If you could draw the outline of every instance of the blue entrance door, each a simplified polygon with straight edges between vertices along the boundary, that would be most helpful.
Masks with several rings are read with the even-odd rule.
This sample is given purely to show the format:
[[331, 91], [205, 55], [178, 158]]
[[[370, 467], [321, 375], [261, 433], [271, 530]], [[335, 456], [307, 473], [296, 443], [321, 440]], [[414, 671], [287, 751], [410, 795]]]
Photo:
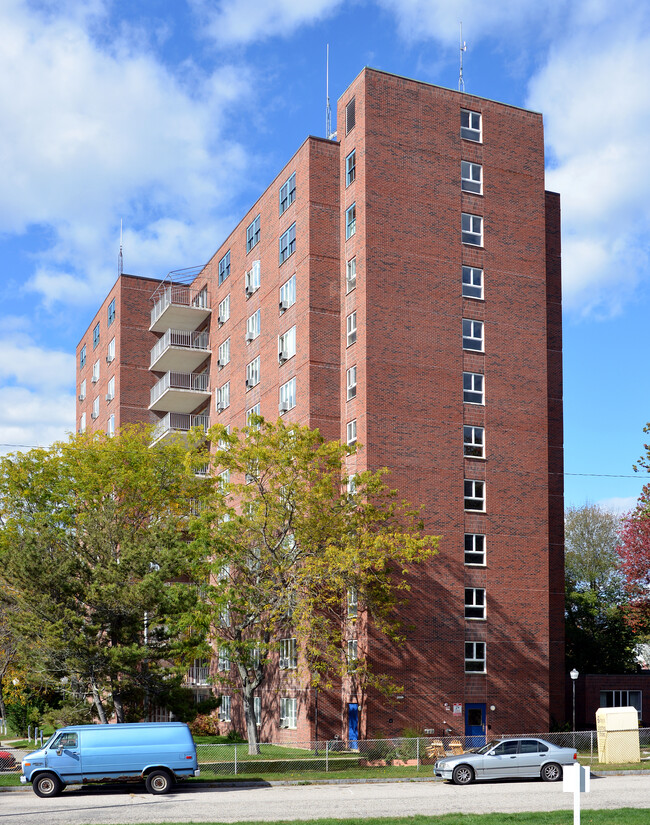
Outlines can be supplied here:
[[348, 747], [355, 750], [358, 746], [359, 724], [359, 708], [358, 703], [348, 703]]
[[465, 703], [465, 727], [466, 747], [476, 747], [485, 744], [486, 740], [486, 703]]

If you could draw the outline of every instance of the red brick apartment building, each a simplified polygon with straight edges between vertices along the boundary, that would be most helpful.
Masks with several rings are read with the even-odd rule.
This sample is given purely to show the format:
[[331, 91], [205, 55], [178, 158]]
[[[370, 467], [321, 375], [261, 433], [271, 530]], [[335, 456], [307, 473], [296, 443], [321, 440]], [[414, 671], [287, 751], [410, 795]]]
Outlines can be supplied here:
[[[404, 690], [391, 704], [378, 695], [358, 695], [352, 682], [318, 698], [298, 676], [296, 651], [288, 639], [279, 668], [259, 700], [263, 735], [300, 739], [318, 737], [394, 735], [407, 726], [465, 735], [544, 730], [564, 717], [563, 564], [563, 454], [559, 195], [544, 191], [543, 123], [541, 114], [365, 68], [338, 101], [338, 139], [308, 137], [206, 265], [184, 280], [179, 274], [160, 282], [122, 275], [90, 325], [78, 348], [78, 427], [112, 429], [127, 421], [156, 421], [156, 438], [216, 421], [241, 427], [252, 410], [272, 420], [279, 415], [319, 429], [325, 436], [363, 444], [349, 471], [389, 467], [391, 484], [410, 502], [425, 505], [426, 530], [441, 536], [439, 555], [415, 577], [405, 613], [406, 640], [398, 649], [369, 634], [359, 644], [378, 669], [393, 676]], [[222, 704], [222, 716], [236, 723], [242, 712], [235, 694]], [[204, 686], [206, 669], [197, 667], [192, 682]], [[350, 621], [350, 642], [355, 642], [356, 624]]]

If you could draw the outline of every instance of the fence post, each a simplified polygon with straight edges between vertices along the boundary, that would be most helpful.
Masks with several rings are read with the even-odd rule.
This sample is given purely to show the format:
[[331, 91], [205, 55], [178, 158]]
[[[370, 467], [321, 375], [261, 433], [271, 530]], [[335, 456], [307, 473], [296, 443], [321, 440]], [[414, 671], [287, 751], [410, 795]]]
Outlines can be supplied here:
[[235, 743], [234, 746], [234, 774], [237, 775], [237, 743]]
[[325, 764], [326, 772], [328, 772], [328, 765], [329, 745], [329, 740], [326, 741], [325, 760]]
[[31, 741], [31, 729], [32, 731], [31, 725], [28, 725], [28, 733], [27, 735], [28, 741]]
[[416, 740], [416, 751], [417, 769], [419, 772], [420, 764], [420, 750], [419, 743], [420, 741], [419, 736]]

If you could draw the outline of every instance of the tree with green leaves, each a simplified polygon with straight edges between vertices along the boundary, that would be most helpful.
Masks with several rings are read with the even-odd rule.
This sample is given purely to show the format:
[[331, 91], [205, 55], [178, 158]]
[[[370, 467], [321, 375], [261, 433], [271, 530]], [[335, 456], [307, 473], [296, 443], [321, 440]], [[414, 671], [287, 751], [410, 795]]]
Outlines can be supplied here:
[[[297, 424], [269, 423], [256, 416], [248, 426], [230, 433], [222, 426], [213, 427], [208, 434], [216, 449], [212, 456], [218, 484], [205, 487], [201, 513], [191, 526], [196, 563], [194, 579], [200, 583], [202, 596], [194, 622], [235, 669], [235, 682], [242, 695], [250, 752], [259, 752], [253, 697], [264, 683], [274, 653], [279, 653], [281, 640], [291, 637], [299, 640], [298, 658], [312, 685], [325, 685], [349, 672], [343, 641], [348, 596], [352, 593], [376, 632], [397, 640], [400, 636], [397, 605], [408, 590], [408, 575], [436, 552], [437, 538], [422, 534], [421, 516], [385, 485], [385, 472], [361, 472], [353, 478], [347, 477], [346, 460], [357, 448], [325, 441], [319, 433]], [[364, 684], [389, 689], [389, 682], [371, 671], [366, 661], [355, 662], [354, 676]]]
[[32, 675], [60, 690], [63, 685], [76, 697], [91, 696], [98, 718], [105, 723], [112, 708], [119, 723], [126, 720], [130, 708], [138, 707], [141, 715], [144, 700], [163, 705], [178, 679], [169, 679], [169, 664], [179, 660], [179, 642], [174, 630], [178, 618], [194, 604], [197, 590], [178, 581], [188, 573], [187, 526], [191, 499], [203, 483], [187, 466], [185, 446], [180, 443], [152, 448], [150, 428], [126, 426], [114, 438], [101, 433], [74, 436], [47, 449], [37, 449], [3, 458], [0, 462], [0, 582], [15, 608], [10, 619], [23, 661], [29, 661]]
[[637, 639], [625, 619], [625, 602], [624, 579], [617, 550], [620, 525], [620, 518], [596, 505], [587, 503], [581, 507], [568, 508], [565, 515], [565, 627], [567, 668], [576, 668], [581, 672], [615, 673], [632, 672], [636, 669], [635, 651]]

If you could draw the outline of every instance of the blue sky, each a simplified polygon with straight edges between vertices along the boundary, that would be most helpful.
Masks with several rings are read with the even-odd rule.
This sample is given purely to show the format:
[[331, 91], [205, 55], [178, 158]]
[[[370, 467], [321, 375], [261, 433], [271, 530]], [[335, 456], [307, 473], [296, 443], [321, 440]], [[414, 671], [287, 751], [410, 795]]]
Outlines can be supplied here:
[[466, 91], [544, 113], [547, 157], [547, 188], [561, 192], [563, 215], [566, 503], [600, 502], [617, 510], [631, 507], [645, 480], [631, 472], [644, 444], [643, 426], [650, 418], [650, 384], [646, 356], [650, 309], [650, 164], [647, 159], [650, 111], [650, 6], [628, 0], [357, 0], [160, 0], [4, 0], [0, 6], [0, 155], [3, 171], [0, 192], [0, 452], [22, 445], [48, 444], [74, 429], [75, 346], [116, 275], [120, 220], [124, 220], [124, 264], [126, 272], [163, 277], [168, 271], [203, 264], [308, 134], [325, 134], [325, 48], [330, 43], [330, 93], [332, 105], [364, 65], [453, 88], [458, 85], [460, 19], [463, 24]]

